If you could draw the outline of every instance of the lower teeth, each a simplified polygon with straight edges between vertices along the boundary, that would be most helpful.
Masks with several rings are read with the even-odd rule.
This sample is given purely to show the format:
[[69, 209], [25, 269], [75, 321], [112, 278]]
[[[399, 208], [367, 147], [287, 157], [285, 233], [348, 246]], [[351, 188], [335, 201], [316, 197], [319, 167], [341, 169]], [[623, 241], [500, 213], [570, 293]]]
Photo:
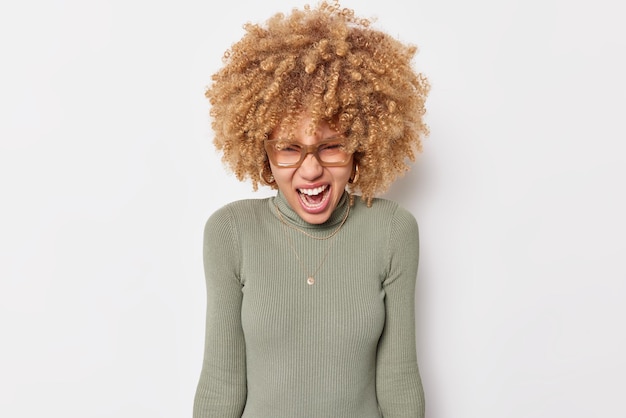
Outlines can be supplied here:
[[306, 203], [310, 205], [315, 206], [319, 205], [323, 200], [325, 193], [326, 192], [323, 192], [317, 195], [309, 195], [302, 193], [303, 199]]

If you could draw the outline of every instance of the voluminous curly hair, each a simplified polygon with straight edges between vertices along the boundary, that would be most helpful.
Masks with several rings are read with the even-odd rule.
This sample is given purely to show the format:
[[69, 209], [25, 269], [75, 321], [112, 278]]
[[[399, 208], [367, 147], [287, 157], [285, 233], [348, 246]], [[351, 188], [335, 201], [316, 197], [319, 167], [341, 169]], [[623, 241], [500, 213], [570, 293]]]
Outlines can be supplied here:
[[262, 25], [246, 23], [244, 36], [224, 53], [222, 68], [212, 76], [212, 82], [204, 94], [210, 100], [214, 145], [223, 153], [222, 160], [240, 180], [251, 179], [254, 191], [260, 183], [277, 188], [263, 179], [269, 172], [269, 164], [263, 143], [278, 126], [294, 126], [304, 111], [310, 115], [314, 125], [323, 120], [347, 138], [347, 145], [359, 167], [358, 181], [348, 185], [351, 192], [358, 192], [370, 205], [372, 197], [387, 190], [393, 181], [409, 169], [407, 161], [415, 161], [416, 152], [421, 152], [423, 138], [429, 133], [423, 119], [429, 87], [426, 77], [412, 68], [412, 59], [418, 50], [415, 46], [404, 44], [385, 33], [372, 28], [370, 20], [355, 17], [353, 10], [340, 7], [337, 1], [330, 3], [323, 1], [315, 8], [306, 5], [303, 10], [293, 9], [289, 15], [277, 13]]

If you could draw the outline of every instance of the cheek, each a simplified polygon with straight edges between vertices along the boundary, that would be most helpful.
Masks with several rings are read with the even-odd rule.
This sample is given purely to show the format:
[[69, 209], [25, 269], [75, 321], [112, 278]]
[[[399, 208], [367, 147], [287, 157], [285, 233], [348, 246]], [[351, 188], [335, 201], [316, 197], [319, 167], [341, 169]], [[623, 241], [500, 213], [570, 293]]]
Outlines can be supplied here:
[[333, 178], [334, 176], [336, 182], [344, 186], [346, 185], [350, 177], [352, 170], [352, 165], [347, 165], [349, 166], [341, 167], [335, 167], [334, 169]]
[[270, 163], [270, 169], [278, 187], [282, 192], [286, 187], [290, 188], [291, 180], [292, 180], [295, 169], [281, 168], [274, 167]]
[[341, 167], [334, 167], [334, 170], [335, 168], [337, 173], [336, 176], [337, 180], [342, 182], [344, 186], [346, 185], [350, 178], [352, 174], [354, 163], [354, 162], [353, 158], [350, 158], [350, 163], [345, 166]]

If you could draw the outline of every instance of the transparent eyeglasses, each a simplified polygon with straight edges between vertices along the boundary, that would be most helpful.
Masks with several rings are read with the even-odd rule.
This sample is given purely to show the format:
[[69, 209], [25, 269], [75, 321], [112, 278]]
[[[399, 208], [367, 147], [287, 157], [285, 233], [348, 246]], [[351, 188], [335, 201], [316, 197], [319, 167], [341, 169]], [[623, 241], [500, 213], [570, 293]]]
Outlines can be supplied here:
[[289, 141], [281, 139], [265, 140], [265, 149], [271, 162], [278, 167], [291, 168], [299, 167], [309, 153], [312, 153], [321, 165], [327, 167], [344, 166], [350, 163], [351, 153], [346, 150], [344, 137], [338, 136], [321, 141], [316, 144], [307, 145], [294, 141]]

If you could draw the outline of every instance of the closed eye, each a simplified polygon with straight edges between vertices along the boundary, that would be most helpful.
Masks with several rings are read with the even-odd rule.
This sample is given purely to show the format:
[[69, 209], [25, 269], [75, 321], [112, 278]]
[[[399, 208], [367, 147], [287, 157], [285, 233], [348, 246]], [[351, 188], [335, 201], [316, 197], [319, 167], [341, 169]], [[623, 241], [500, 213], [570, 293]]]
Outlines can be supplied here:
[[344, 150], [344, 144], [342, 143], [329, 143], [331, 144], [326, 144], [320, 147], [320, 151], [340, 151]]
[[286, 152], [298, 152], [298, 154], [301, 150], [300, 146], [299, 146], [295, 144], [277, 144], [276, 147], [277, 151]]

